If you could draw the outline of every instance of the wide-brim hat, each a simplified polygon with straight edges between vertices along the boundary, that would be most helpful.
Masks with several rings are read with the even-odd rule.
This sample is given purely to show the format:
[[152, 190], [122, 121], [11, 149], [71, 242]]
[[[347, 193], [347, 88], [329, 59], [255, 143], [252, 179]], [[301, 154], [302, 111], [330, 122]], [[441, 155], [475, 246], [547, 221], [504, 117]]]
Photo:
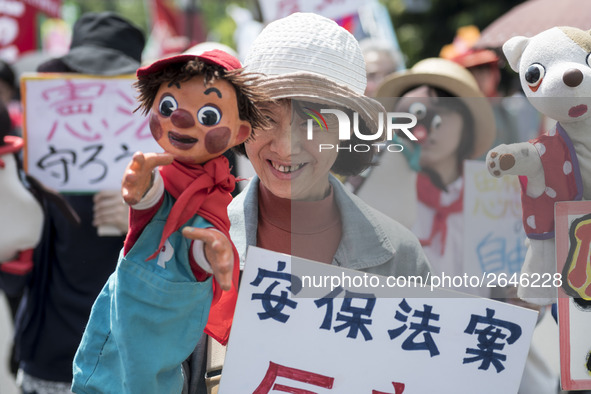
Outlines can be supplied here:
[[141, 56], [145, 43], [143, 33], [128, 21], [112, 12], [103, 12], [99, 13], [86, 13], [77, 20], [73, 27], [72, 40], [69, 52], [59, 59], [75, 72], [94, 75], [117, 75], [135, 73], [141, 63]]
[[271, 99], [293, 99], [344, 107], [358, 113], [372, 132], [377, 130], [380, 113], [385, 111], [379, 102], [364, 95], [366, 84], [366, 75], [365, 64], [361, 50], [357, 41], [349, 32], [330, 19], [311, 13], [295, 13], [267, 25], [252, 44], [244, 63], [247, 72], [262, 74], [261, 80], [257, 83], [267, 91]]
[[452, 61], [441, 58], [429, 58], [418, 62], [411, 69], [395, 73], [388, 77], [378, 88], [377, 97], [386, 98], [399, 98], [413, 88], [426, 85], [442, 89], [457, 97], [461, 98], [473, 117], [475, 138], [473, 152], [469, 158], [478, 158], [489, 150], [496, 137], [496, 128], [493, 110], [489, 101], [479, 89], [477, 82], [468, 70]]

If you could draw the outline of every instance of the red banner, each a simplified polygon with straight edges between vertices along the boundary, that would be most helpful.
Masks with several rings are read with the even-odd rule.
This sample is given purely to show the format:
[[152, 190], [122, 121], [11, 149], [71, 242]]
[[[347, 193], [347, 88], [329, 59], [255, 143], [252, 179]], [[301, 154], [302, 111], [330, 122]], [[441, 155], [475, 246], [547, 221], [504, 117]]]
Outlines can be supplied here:
[[0, 58], [9, 62], [14, 62], [21, 54], [38, 48], [37, 35], [38, 37], [38, 22], [40, 14], [57, 19], [60, 15], [61, 0], [0, 0]]
[[153, 0], [152, 5], [153, 25], [151, 37], [155, 44], [158, 48], [152, 56], [159, 57], [174, 53], [182, 52], [190, 46], [198, 42], [204, 41], [206, 36], [199, 13], [195, 10], [181, 10], [176, 4], [175, 0]]
[[20, 0], [25, 3], [29, 6], [46, 15], [51, 18], [60, 18], [60, 12], [62, 0]]

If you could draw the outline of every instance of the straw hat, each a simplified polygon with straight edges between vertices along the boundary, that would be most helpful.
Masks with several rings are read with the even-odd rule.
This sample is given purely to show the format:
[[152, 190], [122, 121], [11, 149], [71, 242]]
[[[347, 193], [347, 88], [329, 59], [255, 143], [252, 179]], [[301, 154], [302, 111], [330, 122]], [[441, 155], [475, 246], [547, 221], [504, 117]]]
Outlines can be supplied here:
[[380, 103], [365, 96], [366, 78], [365, 62], [357, 40], [350, 33], [330, 19], [311, 13], [294, 13], [287, 17], [274, 21], [264, 28], [252, 44], [244, 63], [247, 72], [265, 74], [260, 84], [269, 92], [272, 99], [288, 98], [346, 107], [358, 113], [365, 121], [370, 130], [376, 132], [378, 125], [379, 113], [385, 111]]
[[496, 133], [495, 121], [492, 107], [487, 99], [479, 89], [477, 82], [468, 70], [452, 61], [440, 58], [428, 58], [417, 63], [411, 69], [393, 74], [382, 83], [378, 90], [377, 97], [384, 97], [397, 98], [416, 87], [427, 85], [442, 89], [457, 97], [461, 97], [474, 119], [475, 133], [474, 151], [470, 158], [478, 158], [488, 151], [495, 139]]

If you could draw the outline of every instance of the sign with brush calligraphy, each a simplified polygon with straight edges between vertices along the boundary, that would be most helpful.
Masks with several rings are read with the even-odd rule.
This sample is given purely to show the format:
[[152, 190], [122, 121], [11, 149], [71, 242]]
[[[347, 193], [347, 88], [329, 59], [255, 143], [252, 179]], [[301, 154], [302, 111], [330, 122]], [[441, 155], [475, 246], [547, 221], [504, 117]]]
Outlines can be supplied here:
[[109, 77], [98, 77], [74, 74], [32, 74], [24, 76], [21, 82], [24, 109], [25, 163], [26, 171], [50, 187], [63, 192], [82, 192], [120, 188], [122, 175], [134, 152], [139, 151], [147, 152], [162, 151], [151, 135], [147, 118], [137, 111], [136, 91], [132, 86], [135, 76]]
[[[381, 277], [297, 258], [254, 247], [249, 247], [240, 287], [238, 300], [221, 380], [220, 394], [285, 392], [298, 393], [420, 394], [437, 392], [462, 394], [517, 393], [537, 316], [536, 312], [496, 301], [428, 287], [390, 287], [386, 297], [382, 291], [394, 282]], [[321, 280], [339, 277], [339, 283]], [[320, 290], [312, 295], [310, 287]]]

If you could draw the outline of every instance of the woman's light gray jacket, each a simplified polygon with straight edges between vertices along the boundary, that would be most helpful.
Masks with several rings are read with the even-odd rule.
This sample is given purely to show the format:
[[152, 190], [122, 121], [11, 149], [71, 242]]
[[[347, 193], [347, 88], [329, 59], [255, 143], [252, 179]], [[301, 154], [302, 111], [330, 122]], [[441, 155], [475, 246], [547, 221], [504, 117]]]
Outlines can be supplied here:
[[[329, 181], [333, 188], [335, 200], [341, 213], [342, 227], [342, 238], [332, 262], [332, 264], [342, 267], [385, 276], [421, 276], [424, 280], [431, 268], [415, 235], [399, 223], [375, 210], [344, 188], [340, 181], [331, 175]], [[241, 268], [243, 268], [247, 245], [256, 245], [258, 217], [258, 193], [259, 179], [255, 176], [240, 194], [236, 196], [228, 207], [228, 212], [231, 223], [230, 234], [240, 256]]]

